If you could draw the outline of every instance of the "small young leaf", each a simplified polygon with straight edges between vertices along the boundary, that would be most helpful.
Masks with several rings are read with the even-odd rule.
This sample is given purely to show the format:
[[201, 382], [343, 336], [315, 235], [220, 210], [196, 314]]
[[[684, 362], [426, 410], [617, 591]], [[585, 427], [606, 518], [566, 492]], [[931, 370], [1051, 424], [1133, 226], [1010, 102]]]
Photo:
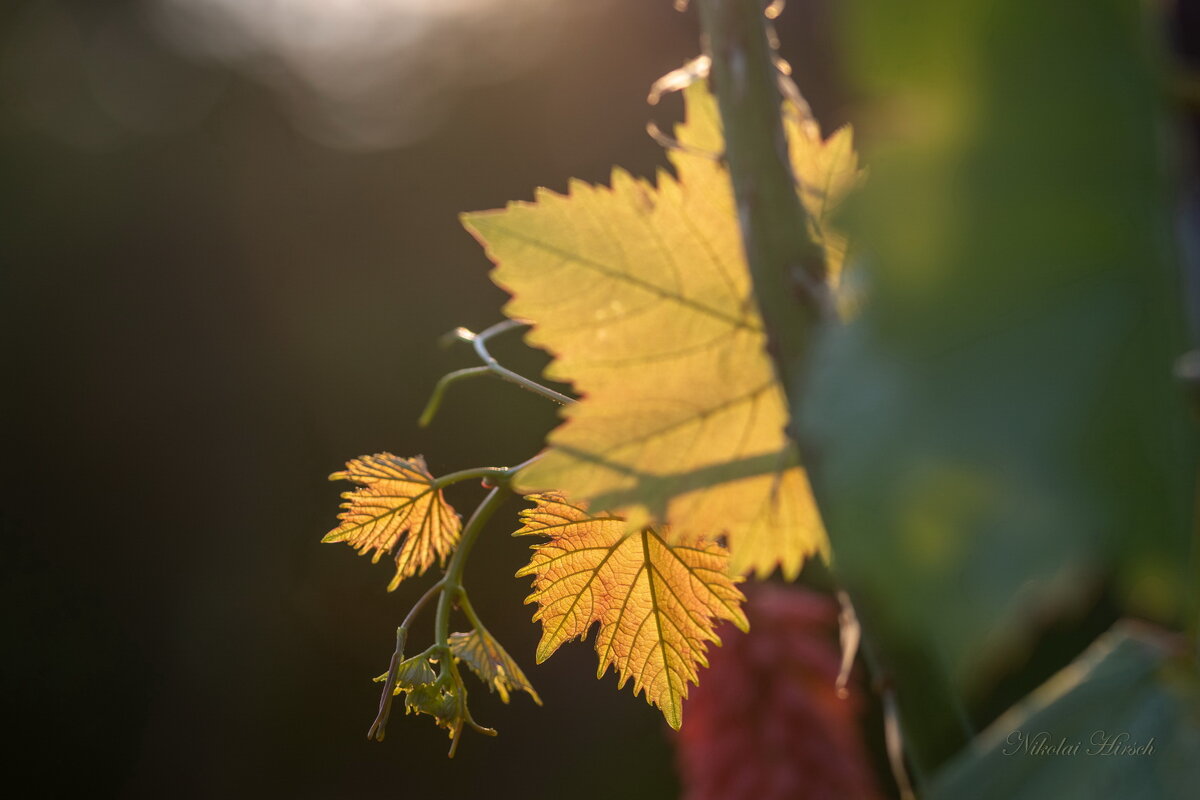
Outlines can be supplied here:
[[433, 716], [437, 725], [447, 728], [452, 739], [461, 728], [465, 715], [459, 698], [452, 685], [448, 688], [433, 684], [412, 687], [406, 691], [405, 703], [406, 713], [418, 714], [423, 713]]
[[508, 703], [510, 691], [525, 690], [539, 706], [542, 701], [521, 669], [495, 638], [485, 631], [475, 629], [468, 633], [452, 633], [449, 638], [449, 644], [452, 654], [471, 669], [482, 681], [497, 692], [503, 702]]
[[[404, 695], [405, 714], [429, 714], [438, 726], [447, 729], [451, 742], [449, 757], [454, 756], [462, 730], [465, 724], [482, 733], [495, 736], [495, 731], [481, 726], [474, 722], [467, 707], [466, 692], [461, 683], [452, 673], [438, 673], [433, 667], [439, 660], [430, 656], [433, 648], [398, 664], [393, 691], [394, 695]], [[375, 735], [378, 726], [387, 722], [384, 716], [384, 723], [377, 722], [372, 728], [373, 738], [383, 741], [382, 731]], [[375, 683], [386, 681], [389, 677], [387, 673], [374, 678]]]
[[[397, 669], [393, 693], [397, 695], [404, 691], [435, 683], [437, 679], [437, 674], [424, 653], [401, 662]], [[385, 673], [373, 679], [374, 682], [384, 682], [387, 678], [389, 673]]]
[[601, 623], [595, 645], [600, 658], [598, 678], [612, 665], [618, 673], [621, 687], [632, 676], [635, 695], [644, 689], [647, 700], [660, 708], [671, 727], [679, 729], [688, 682], [697, 681], [697, 665], [706, 666], [706, 642], [721, 643], [713, 631], [715, 619], [728, 619], [744, 630], [748, 626], [739, 604], [745, 599], [728, 574], [728, 553], [712, 542], [692, 546], [674, 545], [652, 529], [629, 533], [622, 518], [592, 515], [556, 495], [544, 494], [528, 497], [536, 506], [521, 513], [524, 526], [513, 535], [543, 535], [550, 541], [533, 546], [531, 562], [516, 574], [534, 576], [534, 591], [526, 601], [539, 604], [533, 619], [542, 621], [543, 633], [537, 652], [538, 664], [546, 660], [563, 642], [586, 635], [593, 622]]
[[331, 474], [330, 480], [350, 480], [362, 485], [359, 489], [343, 494], [341, 524], [323, 538], [323, 542], [346, 542], [363, 554], [373, 550], [372, 561], [377, 562], [384, 553], [395, 552], [396, 572], [388, 587], [388, 592], [394, 590], [404, 578], [421, 574], [436, 562], [443, 563], [457, 543], [461, 528], [460, 519], [436, 487], [422, 456], [406, 460], [385, 452], [350, 460], [346, 470]]

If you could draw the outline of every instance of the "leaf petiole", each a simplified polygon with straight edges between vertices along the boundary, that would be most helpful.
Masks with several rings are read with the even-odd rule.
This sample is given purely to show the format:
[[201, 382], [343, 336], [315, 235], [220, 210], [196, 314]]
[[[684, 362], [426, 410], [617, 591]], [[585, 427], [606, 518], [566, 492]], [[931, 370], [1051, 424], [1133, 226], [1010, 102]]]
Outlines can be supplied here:
[[460, 596], [458, 605], [473, 627], [483, 634], [487, 634], [487, 628], [482, 622], [470, 601], [464, 589]]
[[435, 491], [463, 481], [480, 478], [488, 480], [494, 485], [506, 482], [513, 472], [513, 468], [503, 467], [478, 467], [449, 473], [433, 480], [431, 486]]
[[[465, 594], [461, 582], [466, 560], [482, 529], [493, 514], [508, 497], [508, 490], [501, 486], [497, 486], [488, 493], [464, 526], [459, 543], [452, 556], [440, 584], [441, 593], [439, 597], [435, 620], [435, 646], [446, 655], [442, 663], [443, 675], [448, 671], [453, 680], [462, 716], [476, 731], [495, 736], [495, 730], [478, 725], [471, 717], [466, 708], [467, 691], [449, 647], [449, 624], [451, 608], [456, 602], [464, 604]], [[462, 729], [462, 719], [453, 730], [449, 758], [454, 756]]]

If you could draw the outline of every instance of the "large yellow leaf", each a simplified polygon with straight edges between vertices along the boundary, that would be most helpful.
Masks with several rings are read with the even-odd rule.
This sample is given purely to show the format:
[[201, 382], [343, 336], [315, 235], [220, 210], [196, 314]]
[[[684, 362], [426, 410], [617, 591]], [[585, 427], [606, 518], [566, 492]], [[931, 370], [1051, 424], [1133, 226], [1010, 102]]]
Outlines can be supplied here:
[[598, 678], [612, 665], [618, 673], [621, 687], [632, 676], [635, 694], [644, 690], [647, 701], [659, 707], [673, 729], [681, 725], [682, 701], [687, 695], [688, 682], [697, 682], [696, 665], [706, 666], [706, 642], [720, 643], [713, 631], [714, 619], [727, 619], [746, 630], [748, 624], [739, 606], [744, 598], [727, 573], [727, 552], [712, 542], [695, 547], [671, 544], [652, 529], [630, 532], [622, 519], [606, 515], [595, 516], [555, 495], [531, 495], [535, 507], [522, 512], [523, 527], [514, 535], [546, 535], [550, 541], [534, 546], [530, 564], [518, 572], [518, 576], [534, 575], [534, 591], [526, 601], [539, 604], [534, 619], [542, 622], [543, 634], [536, 653], [538, 664], [546, 660], [563, 643], [577, 637], [584, 638], [594, 622], [600, 622], [595, 645], [600, 658]]
[[[779, 565], [793, 577], [808, 554], [826, 545], [803, 469], [785, 432], [788, 418], [785, 400], [766, 352], [763, 326], [752, 296], [727, 171], [716, 157], [723, 148], [715, 103], [700, 83], [686, 91], [687, 121], [676, 133], [683, 147], [669, 154], [679, 177], [659, 171], [656, 186], [616, 168], [610, 188], [573, 181], [566, 196], [539, 189], [534, 203], [513, 203], [503, 210], [464, 215], [463, 221], [497, 264], [491, 277], [514, 296], [504, 310], [509, 316], [534, 323], [527, 340], [555, 355], [547, 375], [573, 384], [583, 398], [565, 411], [566, 422], [551, 434], [546, 456], [517, 474], [516, 487], [524, 492], [554, 490], [627, 518], [630, 529], [668, 523], [675, 542], [727, 536], [734, 571], [766, 574]], [[794, 163], [816, 239], [825, 245], [834, 275], [838, 272], [845, 242], [827, 226], [830, 212], [858, 176], [848, 129], [823, 142], [815, 126], [795, 113], [788, 124]]]
[[330, 480], [348, 480], [361, 484], [361, 488], [344, 493], [339, 526], [324, 536], [323, 542], [346, 542], [363, 554], [372, 551], [372, 562], [377, 562], [384, 553], [395, 553], [396, 572], [387, 589], [393, 591], [403, 579], [422, 573], [436, 562], [442, 563], [455, 547], [460, 533], [461, 520], [436, 487], [422, 456], [406, 460], [385, 452], [347, 461], [347, 469], [330, 475]]

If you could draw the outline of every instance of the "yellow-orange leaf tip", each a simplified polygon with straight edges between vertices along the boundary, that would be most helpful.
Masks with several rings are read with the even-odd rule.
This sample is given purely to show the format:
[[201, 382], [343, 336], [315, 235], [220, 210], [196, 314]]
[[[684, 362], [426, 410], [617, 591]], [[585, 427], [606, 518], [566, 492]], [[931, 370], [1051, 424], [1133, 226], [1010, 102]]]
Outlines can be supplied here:
[[346, 469], [330, 475], [330, 480], [348, 480], [360, 484], [360, 488], [344, 493], [339, 516], [340, 524], [323, 538], [322, 542], [347, 542], [362, 554], [371, 553], [374, 563], [386, 553], [395, 555], [396, 571], [387, 590], [393, 591], [405, 578], [421, 574], [435, 563], [443, 563], [456, 546], [461, 530], [461, 520], [436, 487], [422, 456], [404, 459], [386, 452], [353, 459], [347, 463]]

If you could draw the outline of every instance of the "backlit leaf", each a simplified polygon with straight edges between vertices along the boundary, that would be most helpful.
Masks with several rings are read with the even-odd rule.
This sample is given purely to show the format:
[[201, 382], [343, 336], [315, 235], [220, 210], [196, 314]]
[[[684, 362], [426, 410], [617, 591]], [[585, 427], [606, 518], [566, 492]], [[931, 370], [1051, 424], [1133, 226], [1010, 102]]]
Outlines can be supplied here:
[[[463, 215], [464, 225], [482, 242], [496, 266], [491, 277], [513, 295], [505, 314], [534, 323], [527, 340], [555, 355], [547, 375], [571, 383], [583, 399], [565, 410], [567, 421], [550, 435], [547, 455], [519, 473], [515, 485], [522, 491], [555, 490], [626, 518], [632, 531], [650, 524], [669, 524], [673, 542], [715, 535], [727, 535], [733, 571], [766, 574], [778, 565], [794, 576], [806, 556], [826, 544], [804, 472], [785, 431], [788, 417], [784, 398], [765, 350], [763, 326], [752, 296], [727, 171], [717, 158], [723, 146], [715, 103], [700, 83], [686, 90], [687, 120], [675, 133], [683, 147], [669, 153], [678, 177], [659, 171], [655, 185], [614, 169], [611, 188], [573, 181], [566, 196], [539, 189], [534, 203], [512, 203], [504, 210]], [[793, 161], [817, 239], [827, 246], [832, 274], [838, 273], [844, 242], [828, 227], [830, 212], [858, 178], [848, 129], [823, 142], [813, 122], [789, 123]]]
[[485, 631], [475, 629], [468, 633], [452, 633], [449, 638], [449, 644], [452, 654], [471, 669], [478, 677], [499, 695], [503, 702], [508, 703], [511, 690], [524, 690], [541, 706], [541, 699], [521, 669], [495, 638]]
[[600, 623], [596, 639], [600, 677], [613, 665], [622, 686], [632, 676], [635, 694], [644, 690], [647, 700], [661, 709], [669, 725], [678, 729], [689, 682], [697, 682], [697, 666], [706, 666], [706, 642], [720, 643], [713, 630], [716, 619], [726, 619], [745, 629], [748, 623], [739, 606], [744, 598], [727, 573], [728, 559], [723, 548], [710, 543], [695, 547], [671, 544], [652, 529], [630, 532], [622, 519], [606, 515], [593, 515], [555, 495], [531, 495], [535, 507], [522, 512], [523, 527], [514, 534], [548, 536], [548, 543], [534, 545], [531, 562], [516, 574], [534, 576], [534, 590], [526, 601], [539, 604], [533, 619], [542, 621], [543, 634], [537, 650], [537, 663], [545, 661], [564, 641], [585, 637], [594, 622]]
[[[482, 728], [473, 722], [467, 706], [466, 692], [452, 672], [438, 672], [434, 667], [440, 659], [430, 655], [437, 652], [437, 648], [432, 647], [427, 651], [403, 661], [397, 666], [393, 690], [393, 695], [404, 695], [405, 714], [426, 714], [432, 717], [437, 725], [446, 729], [451, 740], [449, 755], [453, 758], [464, 725], [470, 725], [481, 732], [495, 736], [495, 731]], [[388, 672], [375, 678], [376, 683], [388, 680]], [[453, 650], [453, 639], [467, 634], [452, 634], [450, 646]], [[376, 739], [383, 741], [382, 727]], [[372, 736], [377, 730], [373, 726]]]
[[386, 452], [350, 460], [346, 470], [331, 474], [330, 480], [349, 480], [362, 485], [360, 489], [344, 493], [339, 526], [324, 536], [323, 542], [346, 542], [363, 554], [371, 552], [375, 563], [386, 553], [394, 553], [396, 572], [387, 589], [393, 591], [403, 579], [422, 573], [436, 562], [443, 563], [457, 543], [461, 527], [460, 519], [443, 497], [421, 456], [406, 460]]
[[446, 728], [452, 741], [450, 755], [453, 756], [461, 730], [467, 718], [465, 703], [452, 683], [443, 683], [414, 686], [410, 689], [405, 689], [405, 714], [427, 714], [433, 717], [437, 726]]
[[[403, 661], [398, 665], [394, 682], [393, 695], [421, 686], [433, 684], [437, 679], [437, 673], [433, 668], [427, 655], [423, 653]], [[387, 680], [388, 672], [372, 679], [376, 682], [382, 682]]]

